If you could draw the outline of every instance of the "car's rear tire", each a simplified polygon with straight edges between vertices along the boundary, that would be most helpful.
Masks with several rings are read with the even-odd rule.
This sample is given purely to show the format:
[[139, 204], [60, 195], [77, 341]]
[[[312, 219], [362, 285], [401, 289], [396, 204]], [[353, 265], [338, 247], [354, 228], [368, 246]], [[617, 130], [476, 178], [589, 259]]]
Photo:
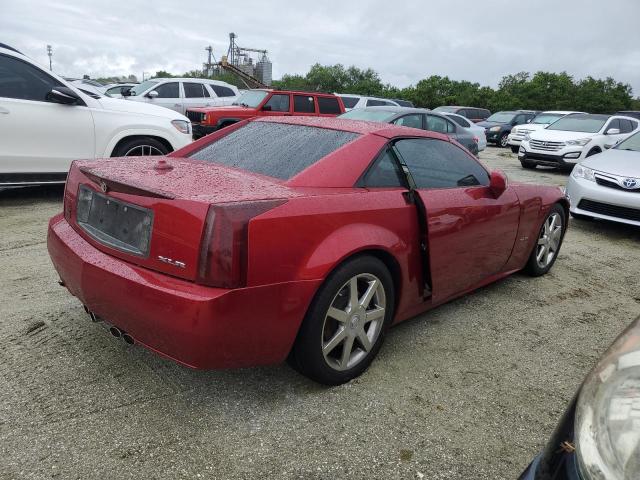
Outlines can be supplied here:
[[558, 204], [554, 204], [549, 211], [542, 225], [524, 271], [534, 277], [546, 274], [552, 267], [556, 260], [560, 250], [566, 229], [566, 213], [563, 207]]
[[520, 160], [521, 166], [526, 169], [535, 169], [537, 165], [535, 164], [537, 163], [526, 160]]
[[289, 363], [299, 372], [317, 382], [328, 385], [340, 385], [362, 374], [369, 366], [381, 347], [386, 329], [391, 322], [394, 310], [395, 298], [392, 276], [382, 261], [369, 255], [363, 255], [349, 260], [337, 268], [326, 280], [318, 291], [306, 315], [289, 358]]
[[517, 146], [511, 145], [511, 149], [512, 153], [517, 154], [519, 151], [519, 146]]
[[156, 139], [149, 137], [138, 137], [123, 142], [117, 146], [112, 155], [113, 157], [136, 156], [167, 155], [170, 151], [164, 144]]
[[506, 148], [508, 145], [508, 132], [504, 132], [499, 138], [498, 142], [498, 146], [502, 148]]

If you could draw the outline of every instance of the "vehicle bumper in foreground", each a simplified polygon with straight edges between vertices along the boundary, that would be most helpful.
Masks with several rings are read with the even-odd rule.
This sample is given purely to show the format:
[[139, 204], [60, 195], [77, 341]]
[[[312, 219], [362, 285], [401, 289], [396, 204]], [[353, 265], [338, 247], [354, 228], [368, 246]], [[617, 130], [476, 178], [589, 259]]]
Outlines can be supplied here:
[[211, 133], [215, 132], [219, 128], [214, 125], [210, 125], [200, 124], [194, 123], [196, 124], [192, 124], [193, 138], [198, 139]]
[[640, 192], [626, 191], [600, 185], [594, 181], [578, 178], [571, 175], [567, 181], [566, 194], [570, 201], [570, 209], [572, 213], [633, 225], [640, 226]]
[[138, 343], [160, 354], [190, 367], [202, 369], [240, 367], [278, 363], [284, 360], [289, 352], [309, 303], [321, 280], [301, 281], [235, 289], [210, 288], [148, 270], [104, 254], [84, 240], [60, 214], [50, 220], [47, 240], [49, 253], [62, 282], [87, 308], [101, 319], [125, 331]]

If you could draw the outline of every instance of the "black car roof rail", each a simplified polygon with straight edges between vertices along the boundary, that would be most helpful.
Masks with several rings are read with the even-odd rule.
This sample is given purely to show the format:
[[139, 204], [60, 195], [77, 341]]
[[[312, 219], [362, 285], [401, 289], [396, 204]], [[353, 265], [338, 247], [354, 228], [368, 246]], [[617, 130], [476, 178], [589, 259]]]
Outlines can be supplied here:
[[15, 52], [19, 54], [23, 54], [21, 52], [14, 48], [6, 44], [2, 43], [0, 43], [0, 48], [2, 48], [10, 50]]

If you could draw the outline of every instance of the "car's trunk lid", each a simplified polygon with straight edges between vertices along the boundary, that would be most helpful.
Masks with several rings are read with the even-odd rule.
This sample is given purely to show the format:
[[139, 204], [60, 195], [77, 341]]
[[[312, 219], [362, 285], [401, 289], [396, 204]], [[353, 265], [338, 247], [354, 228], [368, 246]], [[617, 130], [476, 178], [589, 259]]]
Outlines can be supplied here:
[[96, 248], [132, 263], [188, 280], [196, 280], [204, 227], [210, 205], [234, 202], [247, 202], [271, 199], [284, 199], [299, 195], [295, 191], [272, 179], [218, 165], [185, 159], [158, 157], [129, 157], [95, 162], [75, 161], [69, 175], [65, 197], [65, 215], [76, 230]]

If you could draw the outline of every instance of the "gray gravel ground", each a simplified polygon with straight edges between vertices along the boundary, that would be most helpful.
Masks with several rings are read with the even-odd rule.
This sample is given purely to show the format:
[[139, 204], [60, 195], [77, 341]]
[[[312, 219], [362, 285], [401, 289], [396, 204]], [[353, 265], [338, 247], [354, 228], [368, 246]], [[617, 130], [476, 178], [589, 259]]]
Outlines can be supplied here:
[[[535, 279], [518, 274], [393, 328], [377, 360], [363, 376], [347, 385], [327, 389], [308, 381], [284, 365], [268, 368], [204, 372], [192, 371], [115, 340], [101, 326], [89, 322], [79, 302], [58, 285], [45, 246], [47, 219], [61, 209], [61, 188], [0, 192], [0, 479], [27, 478], [85, 479], [89, 478], [352, 479], [514, 479], [540, 449], [585, 374], [621, 329], [640, 313], [640, 287], [638, 277], [640, 229], [602, 222], [572, 221], [560, 257], [550, 275]], [[490, 147], [480, 156], [488, 165], [504, 169], [512, 179], [563, 185], [567, 175], [551, 171], [523, 171], [512, 153]]]

